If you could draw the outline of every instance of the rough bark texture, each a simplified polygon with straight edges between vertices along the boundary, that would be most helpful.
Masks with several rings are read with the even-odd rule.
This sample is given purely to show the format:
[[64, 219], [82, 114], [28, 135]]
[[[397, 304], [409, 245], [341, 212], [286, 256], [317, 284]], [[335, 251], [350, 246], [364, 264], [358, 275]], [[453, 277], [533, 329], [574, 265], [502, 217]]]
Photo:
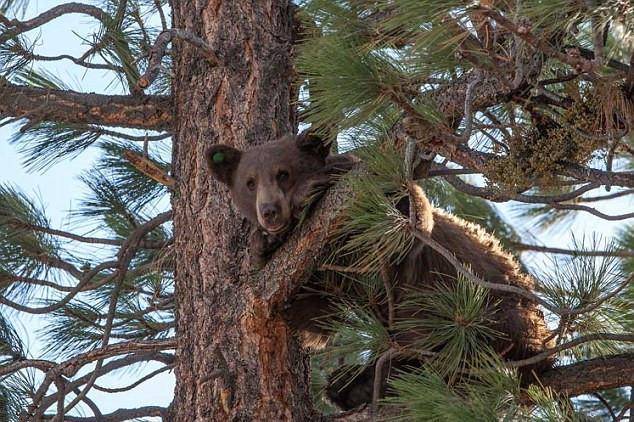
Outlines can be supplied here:
[[309, 220], [293, 232], [292, 236], [277, 250], [271, 260], [263, 269], [256, 274], [258, 286], [263, 289], [258, 293], [274, 307], [280, 307], [310, 275], [315, 266], [319, 263], [333, 229], [337, 223], [340, 212], [343, 208], [344, 202], [350, 198], [351, 192], [347, 185], [340, 183], [329, 190], [326, 196], [320, 199]]
[[173, 165], [179, 193], [173, 199], [176, 260], [177, 328], [179, 335], [176, 372], [177, 383], [173, 408], [175, 421], [262, 421], [311, 420], [311, 407], [308, 392], [308, 364], [285, 322], [272, 308], [268, 298], [276, 297], [275, 280], [251, 276], [246, 261], [247, 227], [232, 205], [226, 188], [212, 181], [206, 169], [203, 151], [212, 143], [221, 143], [243, 148], [272, 140], [293, 130], [291, 47], [293, 36], [292, 8], [288, 1], [231, 1], [216, 0], [207, 2], [173, 1], [174, 26], [205, 39], [226, 67], [212, 67], [193, 46], [179, 41], [175, 42], [176, 56], [174, 86], [176, 121]]
[[593, 359], [551, 369], [540, 377], [540, 384], [551, 388], [560, 394], [567, 396], [576, 396], [593, 392], [631, 385], [634, 381], [634, 353], [625, 353], [618, 355]]
[[0, 80], [0, 117], [21, 117], [26, 119], [51, 121], [70, 124], [94, 124], [112, 126], [159, 130], [164, 130], [169, 128], [172, 122], [172, 108], [170, 98], [165, 96], [143, 96], [107, 95], [20, 86]]

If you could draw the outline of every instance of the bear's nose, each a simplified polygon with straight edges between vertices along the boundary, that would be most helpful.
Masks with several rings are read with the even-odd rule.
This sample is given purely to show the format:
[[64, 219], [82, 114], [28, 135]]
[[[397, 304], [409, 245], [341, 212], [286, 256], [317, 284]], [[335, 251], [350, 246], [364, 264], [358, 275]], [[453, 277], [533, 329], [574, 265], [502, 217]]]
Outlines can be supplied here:
[[261, 211], [263, 217], [268, 221], [274, 221], [278, 215], [278, 211], [276, 206], [272, 204], [264, 204]]

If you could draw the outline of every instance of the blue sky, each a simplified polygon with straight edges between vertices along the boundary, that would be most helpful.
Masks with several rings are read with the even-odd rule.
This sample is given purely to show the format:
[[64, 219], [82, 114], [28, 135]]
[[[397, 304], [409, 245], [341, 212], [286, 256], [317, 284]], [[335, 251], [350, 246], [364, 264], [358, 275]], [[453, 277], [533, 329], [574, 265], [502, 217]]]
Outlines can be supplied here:
[[[16, 126], [0, 128], [0, 183], [10, 183], [30, 195], [38, 195], [45, 205], [46, 211], [54, 228], [69, 229], [68, 211], [72, 210], [83, 193], [83, 188], [77, 177], [84, 171], [90, 169], [96, 154], [96, 150], [90, 149], [71, 161], [65, 161], [53, 166], [43, 173], [28, 173], [22, 165], [22, 158], [15, 146], [9, 145], [8, 140]], [[37, 35], [39, 40], [36, 51], [47, 55], [64, 54], [79, 55], [83, 50], [81, 42], [73, 32], [89, 34], [95, 23], [83, 16], [72, 15], [60, 18], [43, 27], [41, 31], [28, 33], [32, 40]], [[90, 395], [100, 406], [103, 412], [108, 413], [122, 407], [136, 407], [144, 405], [168, 405], [172, 398], [173, 377], [170, 373], [156, 377], [129, 392], [120, 394], [104, 394], [93, 390]], [[605, 239], [611, 238], [620, 223], [610, 223], [582, 213], [568, 232], [552, 234], [538, 234], [528, 225], [519, 226], [527, 235], [535, 237], [531, 241], [551, 246], [568, 247], [573, 233], [578, 239], [585, 235], [599, 234]], [[120, 93], [119, 87], [112, 83], [112, 76], [100, 70], [85, 71], [65, 61], [49, 64], [45, 68], [71, 84], [75, 89], [86, 92]], [[34, 330], [46, 327], [44, 320], [33, 317], [20, 317], [19, 323], [23, 335], [30, 347], [31, 354], [36, 358], [42, 346], [37, 340]], [[110, 386], [119, 378], [121, 385], [134, 381], [139, 374], [124, 372], [100, 378], [99, 385]], [[60, 3], [50, 0], [32, 2], [27, 11], [27, 16], [32, 16]], [[609, 208], [599, 207], [602, 211], [615, 214], [632, 205], [630, 201], [613, 202]], [[527, 256], [529, 262], [536, 266], [548, 265], [540, 254]], [[149, 365], [142, 368], [143, 373], [150, 372], [154, 368]], [[512, 220], [506, 211], [509, 207], [504, 204], [505, 215]]]
[[[64, 229], [77, 226], [71, 224], [68, 217], [68, 211], [73, 209], [78, 200], [85, 192], [77, 177], [84, 171], [90, 169], [97, 154], [96, 149], [90, 149], [71, 161], [65, 161], [53, 166], [44, 172], [29, 172], [22, 166], [23, 158], [18, 152], [17, 146], [10, 145], [8, 141], [16, 126], [0, 127], [0, 183], [9, 183], [19, 188], [28, 195], [40, 197], [53, 227]], [[85, 49], [74, 32], [85, 35], [95, 28], [94, 20], [78, 15], [70, 15], [59, 18], [44, 26], [41, 31], [33, 31], [28, 34], [30, 39], [39, 39], [36, 51], [46, 55], [67, 54], [79, 56]], [[100, 407], [103, 413], [108, 413], [121, 408], [131, 408], [146, 405], [167, 405], [172, 401], [174, 380], [172, 373], [164, 373], [126, 393], [108, 394], [92, 390], [90, 396]], [[84, 92], [111, 93], [121, 93], [120, 88], [116, 83], [112, 84], [114, 77], [101, 70], [84, 71], [67, 60], [38, 67], [51, 71], [65, 81], [76, 90]], [[33, 357], [40, 357], [39, 352], [43, 345], [37, 340], [36, 329], [46, 329], [46, 321], [42, 318], [20, 315], [16, 325], [26, 342]], [[135, 381], [142, 374], [150, 372], [159, 366], [147, 365], [139, 367], [132, 372], [128, 370], [106, 376], [99, 379], [98, 384], [102, 386], [123, 386]], [[41, 0], [31, 2], [26, 13], [28, 18], [59, 4], [59, 1]]]

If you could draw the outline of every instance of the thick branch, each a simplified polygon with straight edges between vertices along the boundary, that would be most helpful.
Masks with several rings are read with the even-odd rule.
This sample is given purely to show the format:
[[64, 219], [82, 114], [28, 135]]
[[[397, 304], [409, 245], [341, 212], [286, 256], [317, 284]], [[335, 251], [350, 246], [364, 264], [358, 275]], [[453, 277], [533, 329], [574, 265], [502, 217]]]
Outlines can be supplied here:
[[[166, 418], [168, 414], [168, 410], [169, 409], [157, 406], [148, 406], [132, 409], [120, 409], [112, 413], [103, 415], [99, 418], [95, 417], [90, 417], [64, 416], [64, 421], [69, 422], [116, 422], [132, 420], [139, 418], [150, 417], [152, 416]], [[51, 420], [55, 418], [55, 415], [45, 415], [43, 420]]]
[[631, 385], [634, 378], [634, 353], [625, 353], [618, 355], [588, 360], [565, 366], [554, 368], [542, 374], [539, 381], [543, 386], [552, 388], [556, 392], [569, 396], [576, 396], [593, 392]]
[[264, 299], [273, 306], [280, 306], [301, 284], [308, 276], [322, 255], [325, 246], [331, 232], [338, 219], [339, 211], [343, 209], [343, 204], [351, 195], [349, 188], [340, 184], [330, 189], [326, 195], [319, 202], [310, 219], [304, 223], [276, 253], [273, 258], [256, 276], [265, 281], [264, 290], [261, 294]]
[[106, 95], [20, 86], [12, 84], [6, 81], [0, 81], [0, 118], [21, 118], [38, 121], [52, 121], [71, 124], [91, 124], [157, 130], [167, 130], [172, 123], [173, 117], [170, 97], [164, 96], [140, 96]]

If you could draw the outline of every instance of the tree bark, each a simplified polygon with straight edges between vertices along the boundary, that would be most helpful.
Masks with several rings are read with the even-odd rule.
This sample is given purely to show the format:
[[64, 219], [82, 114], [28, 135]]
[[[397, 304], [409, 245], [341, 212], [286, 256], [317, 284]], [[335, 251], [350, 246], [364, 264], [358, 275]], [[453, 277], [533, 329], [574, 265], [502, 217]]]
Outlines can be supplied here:
[[539, 381], [541, 385], [551, 388], [558, 393], [567, 396], [576, 396], [609, 389], [631, 385], [634, 379], [634, 353], [623, 353], [623, 354], [587, 360], [573, 364], [554, 368], [541, 375]]
[[38, 121], [51, 121], [70, 124], [92, 124], [121, 127], [157, 130], [166, 130], [170, 128], [173, 114], [170, 98], [166, 96], [144, 96], [108, 95], [39, 88], [15, 85], [5, 80], [0, 80], [0, 117], [8, 117], [21, 118]]
[[174, 105], [176, 114], [173, 165], [178, 191], [173, 197], [176, 268], [177, 329], [178, 333], [175, 400], [172, 407], [174, 421], [300, 421], [311, 420], [312, 412], [308, 390], [308, 362], [285, 322], [272, 306], [266, 295], [276, 278], [251, 277], [246, 258], [247, 225], [232, 205], [227, 189], [212, 180], [206, 169], [203, 152], [210, 144], [221, 143], [241, 148], [269, 141], [294, 130], [294, 122], [291, 56], [293, 37], [293, 13], [289, 1], [232, 1], [188, 2], [174, 0], [173, 8], [175, 27], [199, 36], [208, 43], [225, 66], [213, 68], [195, 47], [177, 40], [174, 44], [175, 53]]

